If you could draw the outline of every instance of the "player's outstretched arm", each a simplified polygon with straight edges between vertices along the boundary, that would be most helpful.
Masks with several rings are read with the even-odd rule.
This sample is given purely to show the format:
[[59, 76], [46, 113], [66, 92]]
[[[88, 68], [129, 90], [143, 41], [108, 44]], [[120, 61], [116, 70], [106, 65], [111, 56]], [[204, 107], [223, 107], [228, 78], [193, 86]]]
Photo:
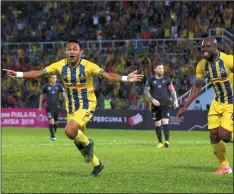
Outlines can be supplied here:
[[17, 72], [12, 70], [4, 69], [2, 70], [6, 71], [8, 76], [13, 78], [17, 78], [34, 79], [41, 77], [43, 75], [43, 71], [41, 70], [36, 70], [25, 72]]
[[122, 76], [116, 73], [102, 72], [101, 76], [102, 74], [102, 76], [110, 81], [121, 81], [132, 82], [136, 82], [141, 81], [144, 76], [145, 75], [139, 74], [138, 75], [137, 71], [133, 71], [135, 72], [130, 72], [132, 73], [128, 74], [128, 76]]
[[177, 117], [178, 119], [182, 117], [181, 116], [187, 111], [187, 109], [192, 102], [197, 98], [200, 92], [202, 87], [203, 79], [199, 78], [196, 78], [196, 82], [192, 87], [190, 91], [189, 97], [188, 98], [183, 107], [179, 109], [178, 114], [177, 112]]

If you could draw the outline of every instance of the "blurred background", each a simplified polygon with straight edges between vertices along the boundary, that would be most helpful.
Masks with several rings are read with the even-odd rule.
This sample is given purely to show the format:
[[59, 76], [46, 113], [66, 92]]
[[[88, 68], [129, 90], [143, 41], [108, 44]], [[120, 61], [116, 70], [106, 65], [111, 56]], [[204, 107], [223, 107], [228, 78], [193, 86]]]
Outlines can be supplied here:
[[[22, 1], [16, 2], [1, 2], [1, 67], [18, 71], [24, 71], [40, 69], [64, 57], [64, 47], [69, 39], [77, 39], [81, 41], [84, 49], [83, 57], [97, 64], [107, 71], [125, 75], [134, 70], [144, 73], [145, 77], [143, 81], [135, 84], [121, 83], [106, 83], [106, 81], [95, 78], [96, 95], [98, 99], [98, 109], [124, 109], [141, 110], [150, 109], [150, 103], [143, 95], [144, 87], [146, 79], [151, 76], [154, 65], [158, 63], [163, 63], [165, 67], [165, 74], [170, 76], [179, 97], [179, 103], [182, 105], [188, 91], [195, 81], [195, 66], [200, 59], [200, 45], [204, 37], [214, 35], [219, 43], [219, 49], [229, 54], [233, 54], [233, 38], [234, 24], [233, 16], [234, 2], [219, 1], [205, 2], [184, 1], [180, 2], [165, 1], [161, 2], [156, 1], [133, 2], [125, 0], [121, 1], [100, 1], [96, 2], [60, 1], [55, 2], [51, 1], [31, 2]], [[1, 106], [7, 108], [38, 108], [40, 91], [43, 85], [47, 82], [46, 78], [35, 80], [9, 79], [3, 71], [1, 77]], [[195, 106], [204, 109], [209, 109], [209, 104], [201, 99], [196, 102]], [[210, 91], [209, 83], [205, 81], [203, 90], [205, 94]]]

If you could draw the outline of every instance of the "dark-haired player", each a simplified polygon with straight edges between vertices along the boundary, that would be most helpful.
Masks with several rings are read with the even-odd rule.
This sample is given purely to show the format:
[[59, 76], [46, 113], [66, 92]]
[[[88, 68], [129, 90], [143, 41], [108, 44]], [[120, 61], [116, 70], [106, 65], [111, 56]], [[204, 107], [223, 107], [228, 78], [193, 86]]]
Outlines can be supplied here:
[[56, 83], [57, 77], [56, 75], [50, 75], [48, 79], [49, 79], [49, 83], [44, 85], [41, 92], [40, 97], [39, 104], [39, 108], [40, 112], [42, 109], [42, 105], [44, 98], [46, 102], [46, 113], [49, 123], [49, 128], [51, 136], [50, 135], [50, 140], [54, 141], [56, 140], [55, 133], [57, 129], [56, 120], [57, 122], [60, 106], [60, 102], [59, 95], [61, 94], [63, 95], [63, 99], [66, 100], [66, 95], [64, 87], [63, 88], [62, 84]]
[[68, 100], [66, 104], [67, 108], [67, 124], [65, 128], [65, 132], [68, 138], [74, 141], [74, 143], [76, 146], [84, 156], [86, 163], [92, 162], [94, 168], [91, 174], [93, 176], [97, 176], [101, 172], [104, 167], [103, 165], [96, 156], [93, 151], [94, 144], [92, 140], [87, 138], [83, 130], [86, 124], [92, 117], [94, 113], [96, 106], [96, 99], [94, 91], [93, 80], [93, 76], [97, 75], [107, 79], [110, 81], [115, 81], [136, 82], [142, 80], [143, 76], [139, 74], [135, 71], [131, 73], [126, 76], [122, 76], [116, 73], [110, 73], [106, 72], [97, 65], [87, 60], [80, 58], [83, 52], [81, 44], [77, 40], [72, 40], [67, 43], [65, 52], [66, 58], [52, 64], [48, 66], [42, 70], [38, 70], [25, 72], [17, 72], [10, 70], [4, 69], [10, 77], [19, 77], [27, 79], [31, 78], [35, 79], [48, 74], [58, 74], [62, 80], [63, 84], [66, 89], [67, 96]]
[[180, 109], [177, 115], [177, 118], [181, 118], [181, 117], [186, 111], [190, 104], [196, 99], [199, 94], [201, 90], [202, 84], [204, 79], [207, 78], [211, 81], [213, 87], [216, 95], [211, 105], [208, 115], [208, 128], [210, 132], [210, 140], [213, 147], [213, 152], [219, 161], [220, 165], [219, 169], [213, 174], [229, 174], [233, 172], [226, 157], [226, 150], [224, 142], [226, 143], [233, 142], [232, 138], [233, 138], [233, 85], [233, 55], [228, 55], [222, 52], [219, 52], [217, 45], [217, 40], [213, 37], [208, 37], [203, 40], [201, 50], [203, 58], [197, 65], [196, 70], [196, 82], [192, 88], [189, 97], [186, 102], [183, 108]]
[[[146, 83], [145, 88], [144, 94], [152, 101], [152, 105], [153, 119], [155, 121], [156, 133], [158, 138], [159, 144], [158, 142], [157, 148], [169, 147], [169, 131], [168, 127], [169, 119], [169, 95], [171, 95], [173, 99], [173, 105], [174, 107], [178, 107], [178, 103], [177, 99], [176, 92], [173, 86], [170, 78], [166, 76], [164, 76], [164, 66], [161, 64], [157, 64], [154, 69], [155, 75], [147, 79]], [[162, 133], [161, 126], [163, 126], [164, 135], [165, 137], [165, 141], [163, 145], [162, 137]]]

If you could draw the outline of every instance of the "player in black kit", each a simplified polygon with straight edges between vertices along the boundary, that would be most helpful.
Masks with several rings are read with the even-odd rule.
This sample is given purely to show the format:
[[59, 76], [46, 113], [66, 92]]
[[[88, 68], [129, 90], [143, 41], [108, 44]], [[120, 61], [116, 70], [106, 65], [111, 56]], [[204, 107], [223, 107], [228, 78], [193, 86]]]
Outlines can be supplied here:
[[[154, 69], [155, 75], [147, 79], [144, 92], [145, 96], [147, 96], [152, 102], [152, 107], [153, 119], [155, 122], [156, 132], [159, 142], [157, 146], [157, 148], [169, 147], [169, 131], [168, 127], [169, 119], [169, 102], [170, 94], [173, 100], [173, 105], [176, 109], [178, 106], [178, 102], [176, 94], [176, 92], [173, 86], [170, 78], [166, 76], [164, 76], [164, 66], [161, 64], [157, 64]], [[165, 141], [163, 145], [162, 138], [162, 134], [161, 125], [162, 126], [164, 131]]]
[[64, 87], [60, 84], [56, 83], [57, 77], [56, 75], [51, 75], [49, 78], [49, 83], [44, 85], [41, 92], [39, 103], [39, 109], [41, 112], [42, 108], [42, 104], [45, 97], [46, 103], [46, 111], [47, 117], [49, 121], [49, 128], [51, 136], [50, 135], [50, 140], [54, 141], [56, 140], [55, 133], [57, 129], [56, 121], [57, 121], [59, 109], [60, 107], [59, 94], [61, 93], [63, 96], [64, 100], [66, 100], [66, 95]]

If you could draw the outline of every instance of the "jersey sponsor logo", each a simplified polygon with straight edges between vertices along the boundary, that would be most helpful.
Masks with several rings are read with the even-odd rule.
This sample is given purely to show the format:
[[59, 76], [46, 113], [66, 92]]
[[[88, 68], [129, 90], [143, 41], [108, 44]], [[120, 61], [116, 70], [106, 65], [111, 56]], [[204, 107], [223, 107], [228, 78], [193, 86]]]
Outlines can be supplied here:
[[87, 84], [85, 83], [81, 83], [83, 84], [78, 84], [74, 85], [70, 84], [66, 84], [65, 83], [66, 87], [73, 88], [78, 88], [79, 89], [88, 87], [87, 86]]
[[158, 88], [162, 88], [162, 85], [158, 85]]

